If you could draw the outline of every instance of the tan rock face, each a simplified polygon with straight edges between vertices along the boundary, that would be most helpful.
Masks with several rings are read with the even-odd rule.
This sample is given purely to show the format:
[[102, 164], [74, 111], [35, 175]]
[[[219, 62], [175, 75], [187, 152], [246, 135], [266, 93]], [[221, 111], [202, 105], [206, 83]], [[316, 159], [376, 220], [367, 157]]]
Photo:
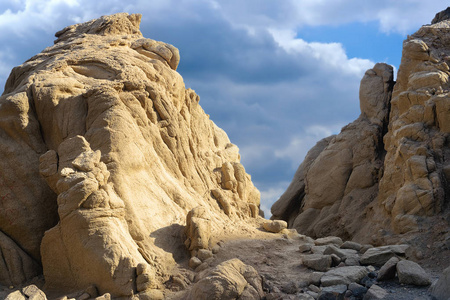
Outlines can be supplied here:
[[449, 215], [448, 206], [450, 194], [450, 98], [449, 94], [450, 22], [443, 13], [433, 25], [424, 26], [404, 42], [402, 59], [395, 87], [392, 78], [392, 69], [384, 64], [378, 64], [372, 69], [367, 71], [361, 82], [360, 91], [361, 116], [354, 122], [343, 128], [340, 134], [320, 141], [309, 153], [299, 168], [289, 188], [272, 207], [273, 219], [285, 219], [290, 226], [302, 233], [317, 236], [335, 235], [364, 242], [382, 243], [384, 237], [394, 238], [402, 234], [416, 232], [432, 217]]
[[382, 141], [383, 131], [387, 121], [389, 102], [393, 84], [393, 76], [392, 67], [385, 64], [378, 64], [372, 69], [367, 71], [361, 82], [360, 96], [362, 113], [356, 121], [344, 127], [339, 135], [327, 138], [319, 142], [308, 154], [305, 160], [299, 168], [289, 188], [273, 206], [272, 211], [274, 219], [281, 218], [287, 220], [290, 227], [296, 228], [299, 232], [313, 236], [339, 235], [345, 238], [353, 236], [360, 230], [364, 215], [358, 212], [373, 201], [372, 192], [377, 188], [377, 184], [382, 168]]
[[[139, 286], [157, 287], [183, 246], [184, 226], [188, 212], [194, 209], [206, 211], [210, 222], [209, 235], [222, 230], [230, 220], [238, 224], [227, 229], [231, 231], [242, 221], [257, 216], [259, 211], [259, 194], [241, 163], [238, 148], [230, 142], [225, 132], [216, 126], [201, 109], [198, 95], [185, 87], [181, 76], [175, 71], [180, 58], [176, 48], [167, 44], [143, 38], [139, 30], [140, 15], [117, 14], [66, 28], [59, 32], [55, 44], [12, 71], [0, 101], [0, 151], [2, 155], [0, 177], [0, 230], [7, 235], [34, 260], [41, 262], [48, 287], [74, 289], [96, 284], [100, 294], [108, 292], [115, 296], [137, 293], [135, 269], [137, 265], [146, 265], [151, 283], [139, 282]], [[188, 221], [189, 250], [206, 247], [194, 228], [205, 227], [193, 219], [205, 220], [195, 214]]]

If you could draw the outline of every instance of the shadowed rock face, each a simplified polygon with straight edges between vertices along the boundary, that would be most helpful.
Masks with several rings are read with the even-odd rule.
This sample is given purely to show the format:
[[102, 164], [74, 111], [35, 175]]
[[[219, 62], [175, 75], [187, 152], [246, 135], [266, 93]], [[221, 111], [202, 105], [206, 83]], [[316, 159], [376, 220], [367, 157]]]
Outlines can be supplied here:
[[383, 64], [378, 64], [366, 73], [361, 82], [360, 91], [361, 116], [355, 121], [343, 128], [340, 134], [322, 140], [310, 151], [296, 173], [289, 188], [272, 207], [273, 218], [285, 220], [300, 232], [314, 236], [338, 235], [344, 238], [363, 242], [382, 243], [384, 239], [399, 240], [404, 233], [410, 236], [420, 235], [421, 228], [428, 230], [429, 222], [440, 223], [449, 215], [450, 191], [450, 96], [449, 92], [450, 24], [443, 11], [435, 24], [424, 26], [404, 42], [402, 59], [395, 85], [392, 79], [392, 68]]
[[193, 90], [185, 88], [182, 78], [176, 71], [180, 57], [176, 48], [167, 44], [143, 38], [139, 30], [140, 15], [116, 14], [66, 28], [56, 34], [55, 45], [46, 49], [12, 71], [0, 100], [0, 197], [0, 230], [6, 237], [0, 239], [0, 249], [16, 244], [19, 249], [15, 257], [28, 266], [21, 277], [11, 275], [21, 269], [1, 268], [0, 283], [9, 285], [37, 273], [42, 264], [47, 287], [68, 291], [95, 284], [101, 293], [108, 291], [114, 296], [129, 295], [139, 292], [136, 287], [136, 266], [146, 270], [143, 276], [153, 281], [139, 286], [157, 288], [160, 281], [167, 279], [167, 271], [175, 262], [173, 258], [184, 254], [183, 228], [188, 212], [199, 206], [212, 236], [232, 220], [235, 225], [227, 229], [231, 232], [259, 213], [259, 194], [241, 164], [237, 147], [230, 142], [225, 132], [216, 126], [199, 106], [199, 97]]

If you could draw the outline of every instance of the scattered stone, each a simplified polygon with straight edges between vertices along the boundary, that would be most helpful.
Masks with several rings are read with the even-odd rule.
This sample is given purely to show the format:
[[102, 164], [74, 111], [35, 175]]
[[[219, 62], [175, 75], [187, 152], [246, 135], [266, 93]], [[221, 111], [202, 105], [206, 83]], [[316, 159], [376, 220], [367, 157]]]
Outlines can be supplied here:
[[432, 286], [430, 290], [431, 294], [439, 300], [447, 300], [450, 294], [450, 267], [447, 267], [443, 272], [439, 278]]
[[[319, 295], [319, 293], [317, 292], [309, 291], [305, 292], [313, 298], [311, 299], [313, 299], [317, 299]], [[310, 300], [311, 298], [309, 298]], [[320, 293], [320, 290], [319, 291]]]
[[370, 244], [366, 244], [362, 245], [360, 250], [358, 251], [362, 254], [363, 254], [369, 249], [374, 248], [374, 246]]
[[367, 288], [369, 288], [376, 283], [376, 279], [368, 276], [365, 276], [362, 280], [361, 278], [360, 284], [366, 287]]
[[367, 291], [368, 289], [365, 287], [361, 285], [354, 282], [353, 282], [348, 285], [348, 290], [351, 291], [352, 295], [353, 296], [357, 298], [362, 298]]
[[196, 272], [200, 272], [206, 270], [209, 266], [210, 265], [206, 262], [204, 262], [200, 264], [195, 270]]
[[95, 300], [111, 300], [111, 296], [110, 293], [106, 293], [102, 295], [95, 298]]
[[327, 272], [322, 276], [321, 281], [322, 286], [326, 287], [327, 286], [338, 285], [343, 284], [347, 285], [353, 282], [359, 283], [369, 272], [365, 267], [357, 266], [349, 266], [347, 267], [342, 267], [333, 269]]
[[215, 254], [216, 254], [220, 251], [220, 247], [217, 243], [212, 249], [212, 253]]
[[203, 262], [208, 259], [212, 257], [213, 257], [213, 255], [212, 251], [205, 249], [199, 249], [197, 253], [197, 257]]
[[311, 255], [307, 255], [303, 256], [302, 261], [303, 264], [309, 268], [314, 270], [323, 272], [328, 270], [331, 267], [332, 263], [332, 259], [330, 255], [312, 254]]
[[396, 270], [396, 266], [397, 264], [400, 260], [396, 257], [393, 257], [387, 261], [380, 269], [378, 273], [377, 280], [380, 281], [387, 280], [391, 279], [395, 277]]
[[311, 252], [314, 254], [319, 254], [323, 255], [325, 250], [327, 246], [312, 246], [311, 248]]
[[263, 223], [263, 228], [269, 232], [278, 233], [284, 229], [288, 228], [287, 227], [287, 222], [282, 220], [273, 220], [271, 221], [267, 221]]
[[341, 258], [335, 254], [331, 254], [332, 262], [332, 267], [334, 267], [338, 266], [341, 262]]
[[385, 299], [388, 294], [388, 292], [382, 288], [376, 285], [372, 285], [368, 290], [363, 299], [364, 300], [372, 300]]
[[429, 275], [425, 272], [421, 266], [414, 262], [406, 260], [402, 260], [397, 263], [396, 267], [397, 273], [400, 283], [416, 285], [422, 286], [426, 286], [431, 284], [431, 280]]
[[310, 252], [312, 247], [312, 245], [307, 243], [306, 244], [302, 244], [299, 246], [299, 250], [301, 253]]
[[323, 254], [328, 255], [334, 254], [338, 256], [341, 259], [345, 259], [346, 257], [346, 253], [334, 245], [328, 245], [323, 253]]
[[[36, 285], [32, 284], [22, 288], [22, 293], [28, 297], [28, 298], [32, 298], [35, 300], [47, 300], [47, 298], [44, 292], [37, 287]], [[88, 298], [91, 296], [89, 295], [88, 294], [89, 297]]]
[[328, 245], [333, 244], [339, 247], [343, 244], [343, 242], [341, 238], [334, 236], [327, 236], [329, 237], [319, 238], [315, 240], [315, 245], [320, 246]]
[[320, 285], [321, 277], [326, 273], [320, 272], [313, 272], [308, 274], [307, 273], [306, 281], [310, 284], [318, 286]]
[[17, 290], [9, 294], [8, 295], [5, 299], [6, 300], [25, 300], [27, 299], [26, 296], [23, 295], [20, 290]]
[[319, 294], [319, 295], [326, 294], [331, 294], [335, 296], [335, 299], [339, 299], [343, 297], [345, 294], [347, 290], [347, 285], [343, 284], [339, 284], [341, 285], [335, 285], [324, 287]]
[[395, 256], [394, 252], [391, 249], [387, 248], [370, 248], [361, 256], [360, 261], [361, 265], [370, 265], [381, 266], [385, 264], [389, 259]]
[[339, 247], [342, 249], [350, 249], [358, 251], [362, 250], [361, 249], [362, 245], [358, 243], [350, 241], [346, 241]]
[[359, 266], [360, 264], [359, 260], [359, 256], [349, 256], [351, 257], [347, 257], [344, 262], [346, 266]]
[[202, 264], [202, 262], [199, 258], [194, 256], [195, 257], [191, 257], [189, 261], [189, 267], [193, 269], [195, 269]]
[[319, 293], [321, 291], [319, 287], [315, 285], [311, 284], [308, 286], [308, 289], [316, 293]]
[[281, 291], [287, 294], [294, 294], [298, 292], [298, 288], [295, 282], [293, 281], [289, 281], [281, 287]]

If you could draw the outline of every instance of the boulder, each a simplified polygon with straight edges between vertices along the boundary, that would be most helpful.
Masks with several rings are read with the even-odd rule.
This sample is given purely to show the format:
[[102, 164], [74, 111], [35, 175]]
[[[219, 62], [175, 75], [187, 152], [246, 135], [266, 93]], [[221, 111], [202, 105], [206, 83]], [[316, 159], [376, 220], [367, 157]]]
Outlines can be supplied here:
[[339, 267], [328, 271], [322, 276], [321, 281], [322, 286], [342, 285], [341, 284], [347, 285], [353, 282], [359, 283], [361, 279], [363, 279], [369, 272], [365, 267], [359, 266], [348, 266], [344, 267]]
[[379, 281], [388, 280], [394, 278], [396, 273], [396, 266], [397, 264], [400, 260], [396, 257], [392, 257], [382, 266], [378, 272], [377, 279]]
[[312, 254], [310, 255], [306, 255], [302, 257], [302, 263], [309, 268], [318, 271], [322, 272], [326, 271], [331, 267], [332, 263], [332, 259], [330, 255]]
[[316, 246], [332, 245], [336, 245], [334, 246], [340, 247], [343, 243], [342, 239], [338, 237], [332, 236], [327, 236], [329, 237], [319, 238], [314, 241]]
[[450, 267], [447, 267], [440, 276], [437, 282], [433, 283], [433, 284], [430, 290], [431, 294], [438, 300], [448, 300], [450, 293]]
[[382, 288], [377, 285], [372, 285], [364, 296], [363, 300], [373, 300], [386, 299], [387, 295], [388, 297], [388, 292]]
[[346, 241], [339, 247], [342, 249], [350, 249], [358, 251], [360, 251], [362, 247], [362, 245], [358, 243], [350, 241]]
[[246, 265], [237, 259], [231, 259], [220, 264], [207, 274], [192, 287], [186, 298], [189, 299], [209, 300], [220, 299], [259, 299], [263, 297], [264, 293], [262, 289], [262, 283], [261, 278], [253, 267]]
[[[199, 97], [193, 90], [187, 89], [180, 74], [176, 71], [180, 58], [178, 49], [166, 43], [144, 38], [139, 30], [141, 15], [121, 13], [70, 26], [58, 32], [55, 43], [11, 71], [0, 100], [0, 170], [0, 249], [8, 249], [6, 266], [0, 266], [0, 285], [22, 282], [43, 271], [47, 288], [63, 289], [69, 292], [81, 290], [95, 283], [100, 294], [110, 293], [111, 297], [129, 297], [135, 292], [136, 280], [135, 268], [139, 264], [148, 264], [157, 284], [165, 281], [178, 257], [185, 255], [181, 236], [186, 233], [186, 247], [193, 253], [210, 247], [210, 239], [225, 231], [234, 232], [248, 227], [248, 219], [259, 218], [259, 194], [241, 162], [238, 147], [231, 143], [225, 132], [214, 124], [200, 106]], [[192, 212], [200, 206], [208, 213]], [[10, 258], [17, 262], [13, 268]]]
[[270, 232], [277, 233], [281, 232], [282, 230], [287, 228], [287, 224], [285, 221], [281, 220], [274, 220], [272, 221], [267, 221], [263, 223], [263, 228], [266, 230]]
[[431, 284], [431, 281], [430, 277], [421, 266], [412, 261], [402, 260], [396, 264], [397, 275], [400, 283], [416, 285], [421, 286], [426, 286]]
[[391, 249], [382, 247], [384, 248], [378, 247], [380, 248], [371, 248], [369, 249], [362, 255], [360, 259], [360, 263], [363, 265], [370, 265], [381, 266], [385, 264], [389, 259], [395, 256], [395, 254]]

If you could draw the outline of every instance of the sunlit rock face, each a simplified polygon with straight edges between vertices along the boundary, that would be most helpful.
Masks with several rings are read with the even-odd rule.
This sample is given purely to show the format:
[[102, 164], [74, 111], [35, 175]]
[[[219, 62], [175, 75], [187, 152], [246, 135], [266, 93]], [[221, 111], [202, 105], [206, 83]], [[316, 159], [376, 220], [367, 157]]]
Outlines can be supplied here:
[[[180, 57], [177, 49], [170, 45], [142, 37], [139, 28], [141, 15], [116, 14], [66, 28], [56, 34], [55, 44], [13, 70], [0, 100], [0, 196], [0, 231], [6, 235], [0, 239], [1, 245], [17, 246], [16, 254], [4, 262], [11, 268], [1, 268], [0, 284], [20, 283], [43, 270], [47, 287], [69, 291], [95, 284], [101, 293], [108, 292], [115, 296], [130, 295], [141, 291], [136, 289], [136, 266], [149, 281], [144, 287], [157, 290], [177, 256], [186, 256], [184, 226], [188, 212], [201, 205], [204, 219], [208, 220], [212, 236], [218, 232], [237, 230], [259, 214], [259, 193], [241, 164], [238, 148], [230, 142], [225, 132], [212, 122], [199, 105], [199, 97], [192, 89], [186, 89], [182, 78], [176, 70]], [[17, 260], [27, 267], [17, 266]], [[191, 243], [188, 235], [187, 246]]]
[[324, 139], [312, 148], [299, 168], [289, 188], [272, 207], [273, 218], [285, 220], [300, 232], [314, 236], [335, 235], [364, 242], [379, 243], [421, 236], [424, 231], [431, 235], [430, 224], [435, 228], [448, 228], [450, 195], [450, 98], [449, 90], [450, 32], [448, 10], [437, 14], [432, 25], [426, 25], [404, 41], [402, 59], [397, 79], [394, 85], [391, 67], [379, 63], [372, 69], [367, 71], [361, 82], [360, 91], [361, 116], [354, 122], [343, 128], [340, 134]]

